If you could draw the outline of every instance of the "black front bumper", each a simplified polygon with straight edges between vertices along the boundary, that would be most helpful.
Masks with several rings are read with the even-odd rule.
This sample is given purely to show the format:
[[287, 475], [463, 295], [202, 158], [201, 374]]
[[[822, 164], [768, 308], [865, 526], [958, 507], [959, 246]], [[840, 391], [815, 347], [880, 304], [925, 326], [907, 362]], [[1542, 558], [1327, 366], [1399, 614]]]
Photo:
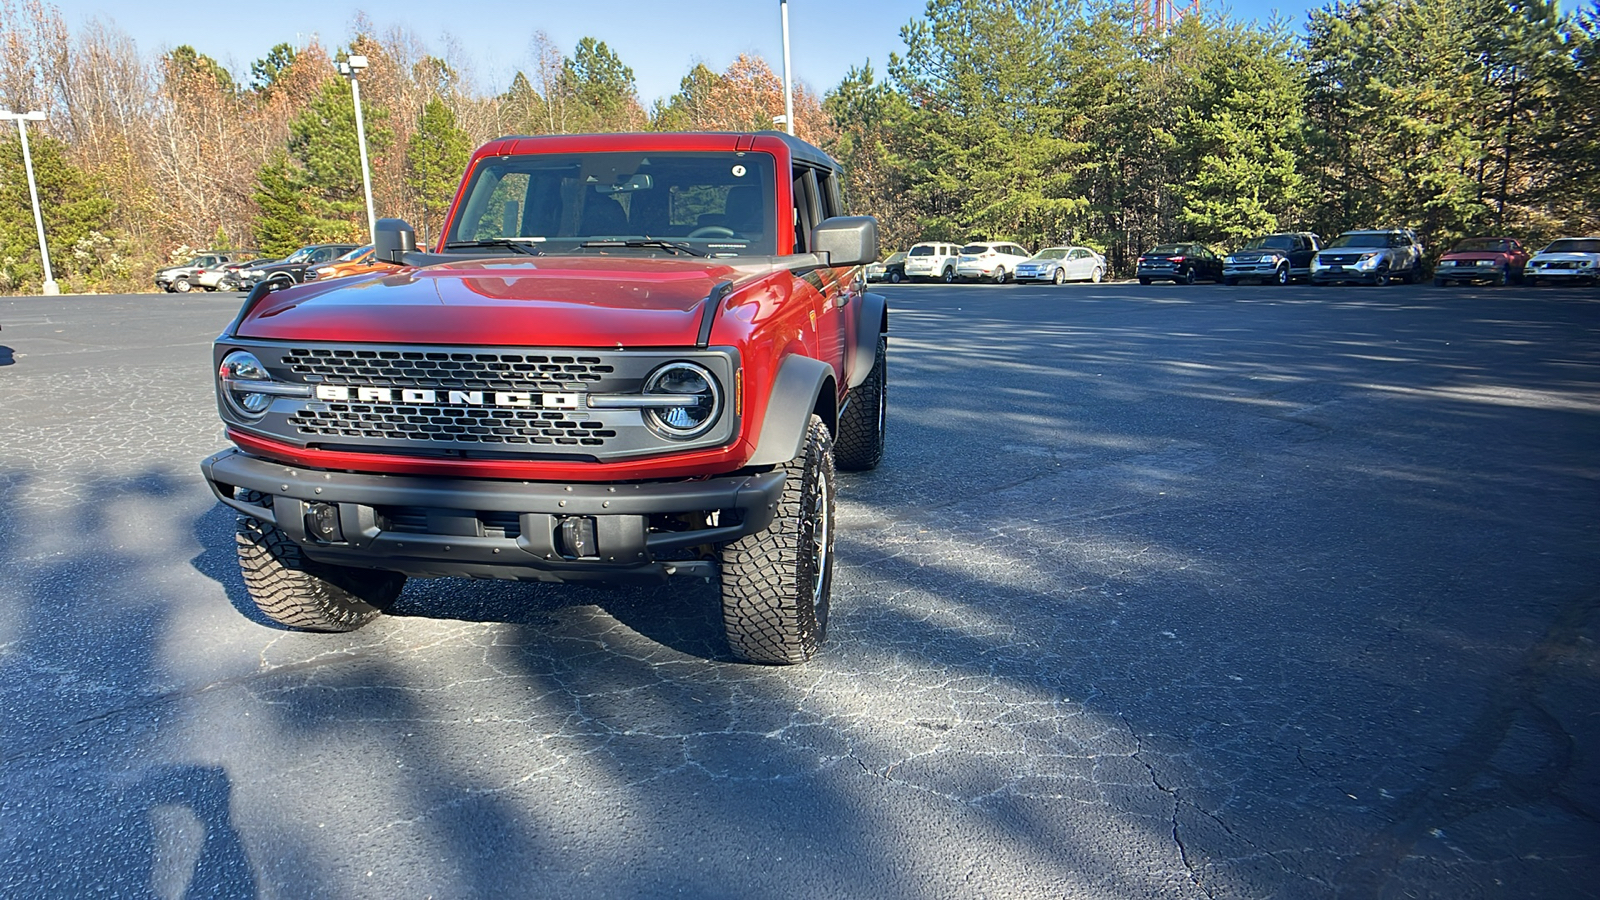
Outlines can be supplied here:
[[[267, 461], [230, 448], [201, 462], [203, 474], [221, 502], [241, 513], [273, 525], [298, 544], [309, 558], [328, 563], [400, 572], [415, 577], [475, 577], [565, 582], [657, 582], [673, 575], [712, 576], [715, 564], [696, 555], [696, 548], [724, 543], [765, 529], [772, 523], [784, 484], [782, 472], [722, 476], [696, 481], [605, 484], [505, 481], [363, 474], [308, 469]], [[320, 511], [323, 520], [336, 515], [339, 539], [319, 538], [307, 521]], [[235, 497], [236, 487], [272, 497], [269, 507]], [[577, 549], [563, 537], [575, 531], [589, 539]]]

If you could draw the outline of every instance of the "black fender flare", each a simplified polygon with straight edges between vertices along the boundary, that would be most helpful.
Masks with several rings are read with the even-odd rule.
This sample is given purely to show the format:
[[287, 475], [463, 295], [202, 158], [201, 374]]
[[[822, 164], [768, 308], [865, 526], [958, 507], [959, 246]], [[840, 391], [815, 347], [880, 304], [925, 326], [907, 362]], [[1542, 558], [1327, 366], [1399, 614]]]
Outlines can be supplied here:
[[834, 400], [832, 367], [825, 362], [805, 356], [791, 355], [782, 362], [769, 394], [755, 453], [746, 464], [753, 466], [779, 465], [792, 459], [801, 451], [810, 415], [819, 408], [819, 400], [825, 400], [825, 420], [831, 432], [837, 423], [827, 420]]
[[848, 386], [853, 389], [863, 383], [871, 373], [876, 357], [879, 337], [888, 331], [887, 299], [882, 295], [864, 292], [855, 312], [856, 323], [855, 334], [856, 346], [852, 347], [848, 355], [846, 378]]

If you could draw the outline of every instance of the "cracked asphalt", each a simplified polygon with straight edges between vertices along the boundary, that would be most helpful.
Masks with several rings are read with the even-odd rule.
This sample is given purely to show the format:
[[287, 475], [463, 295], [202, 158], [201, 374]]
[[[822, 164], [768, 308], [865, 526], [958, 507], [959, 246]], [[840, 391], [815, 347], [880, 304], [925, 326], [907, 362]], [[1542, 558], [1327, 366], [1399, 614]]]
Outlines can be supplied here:
[[210, 383], [209, 341], [237, 310], [238, 294], [0, 299], [0, 897], [390, 898], [395, 897], [1351, 898], [1600, 896], [1600, 289], [1098, 287], [905, 286], [886, 289], [892, 308], [888, 453], [878, 472], [842, 477], [834, 608], [826, 652], [805, 667], [761, 669], [728, 660], [713, 588], [699, 582], [620, 591], [457, 581], [411, 581], [391, 614], [348, 636], [287, 633], [249, 611], [232, 554], [232, 519], [200, 481], [197, 461], [222, 445]]

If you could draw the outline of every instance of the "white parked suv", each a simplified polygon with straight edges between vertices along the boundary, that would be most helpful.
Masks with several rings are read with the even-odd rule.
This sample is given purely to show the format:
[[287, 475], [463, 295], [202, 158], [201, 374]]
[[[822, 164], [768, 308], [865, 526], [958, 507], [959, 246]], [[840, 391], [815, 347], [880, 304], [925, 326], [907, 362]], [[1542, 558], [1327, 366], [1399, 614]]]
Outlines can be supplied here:
[[976, 242], [962, 247], [956, 267], [956, 276], [963, 279], [990, 280], [997, 284], [1005, 283], [1019, 265], [1027, 261], [1032, 255], [1019, 245], [1007, 242]]
[[1600, 280], [1600, 236], [1576, 238], [1562, 238], [1554, 241], [1529, 259], [1524, 269], [1523, 280], [1525, 284], [1536, 285], [1542, 280], [1551, 283], [1571, 284], [1581, 281], [1593, 284]]
[[956, 263], [960, 248], [953, 243], [925, 242], [914, 245], [907, 251], [904, 266], [907, 280], [930, 280], [935, 279], [948, 283], [953, 282], [956, 276]]

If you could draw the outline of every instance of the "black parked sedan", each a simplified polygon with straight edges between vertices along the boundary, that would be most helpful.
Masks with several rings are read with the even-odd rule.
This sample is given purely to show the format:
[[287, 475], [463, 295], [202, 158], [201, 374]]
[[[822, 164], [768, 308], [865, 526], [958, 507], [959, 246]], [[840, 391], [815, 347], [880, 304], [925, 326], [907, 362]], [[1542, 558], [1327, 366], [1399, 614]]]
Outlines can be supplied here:
[[1201, 244], [1165, 244], [1156, 247], [1138, 257], [1136, 274], [1141, 285], [1148, 285], [1155, 280], [1170, 280], [1176, 283], [1191, 284], [1198, 280], [1223, 281], [1223, 259], [1213, 251]]

